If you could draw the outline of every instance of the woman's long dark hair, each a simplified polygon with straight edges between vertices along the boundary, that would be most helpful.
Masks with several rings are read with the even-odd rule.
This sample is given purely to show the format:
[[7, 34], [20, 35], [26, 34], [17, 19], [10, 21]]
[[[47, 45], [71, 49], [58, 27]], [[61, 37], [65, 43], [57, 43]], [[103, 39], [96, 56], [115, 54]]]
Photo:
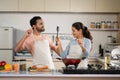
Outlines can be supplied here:
[[82, 26], [84, 25], [80, 22], [76, 22], [72, 24], [72, 28], [73, 27], [79, 31], [81, 28], [82, 30], [82, 32], [83, 36], [91, 40], [92, 43], [93, 38], [90, 32], [86, 26]]

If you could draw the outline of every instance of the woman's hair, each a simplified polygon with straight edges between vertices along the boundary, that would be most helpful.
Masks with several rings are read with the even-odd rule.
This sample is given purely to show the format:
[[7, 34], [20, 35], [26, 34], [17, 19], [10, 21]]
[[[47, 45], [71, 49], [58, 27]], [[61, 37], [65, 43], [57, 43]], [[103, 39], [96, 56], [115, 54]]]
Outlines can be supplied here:
[[91, 40], [92, 43], [93, 38], [90, 32], [86, 26], [84, 26], [84, 31], [83, 35], [87, 38]]
[[73, 27], [79, 31], [81, 28], [82, 30], [82, 32], [83, 36], [91, 40], [92, 43], [93, 38], [90, 32], [86, 26], [82, 26], [84, 25], [80, 22], [76, 22], [72, 24], [72, 28]]

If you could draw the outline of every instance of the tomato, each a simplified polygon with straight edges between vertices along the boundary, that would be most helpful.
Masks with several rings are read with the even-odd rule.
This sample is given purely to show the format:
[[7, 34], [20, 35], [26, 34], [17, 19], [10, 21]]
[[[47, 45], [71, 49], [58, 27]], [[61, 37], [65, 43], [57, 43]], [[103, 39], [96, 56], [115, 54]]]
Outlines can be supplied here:
[[0, 64], [0, 66], [2, 66], [6, 65], [6, 61], [1, 61]]
[[37, 69], [37, 66], [35, 65], [33, 65], [32, 68]]

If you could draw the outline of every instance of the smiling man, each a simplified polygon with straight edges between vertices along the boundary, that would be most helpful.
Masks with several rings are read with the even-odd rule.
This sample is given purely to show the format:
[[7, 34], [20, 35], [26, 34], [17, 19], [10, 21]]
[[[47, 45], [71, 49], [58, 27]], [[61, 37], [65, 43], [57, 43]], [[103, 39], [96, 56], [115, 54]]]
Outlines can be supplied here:
[[48, 69], [54, 69], [54, 67], [50, 51], [50, 49], [54, 50], [56, 53], [60, 53], [61, 51], [60, 45], [56, 46], [54, 44], [51, 39], [47, 36], [42, 34], [43, 31], [45, 31], [44, 23], [41, 17], [40, 16], [37, 16], [33, 17], [30, 21], [31, 29], [27, 30], [25, 34], [21, 40], [19, 42], [15, 48], [15, 52], [20, 52], [18, 51], [26, 50], [26, 49], [30, 51], [33, 57], [33, 65], [39, 66], [46, 65], [50, 68]]

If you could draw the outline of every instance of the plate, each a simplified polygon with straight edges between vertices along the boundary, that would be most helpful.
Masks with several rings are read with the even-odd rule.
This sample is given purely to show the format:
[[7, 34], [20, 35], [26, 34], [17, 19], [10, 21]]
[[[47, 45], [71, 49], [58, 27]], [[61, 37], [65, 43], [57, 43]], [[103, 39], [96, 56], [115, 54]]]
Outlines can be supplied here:
[[120, 56], [120, 49], [118, 48], [114, 49], [111, 51], [111, 54], [114, 59], [118, 59], [118, 56]]

